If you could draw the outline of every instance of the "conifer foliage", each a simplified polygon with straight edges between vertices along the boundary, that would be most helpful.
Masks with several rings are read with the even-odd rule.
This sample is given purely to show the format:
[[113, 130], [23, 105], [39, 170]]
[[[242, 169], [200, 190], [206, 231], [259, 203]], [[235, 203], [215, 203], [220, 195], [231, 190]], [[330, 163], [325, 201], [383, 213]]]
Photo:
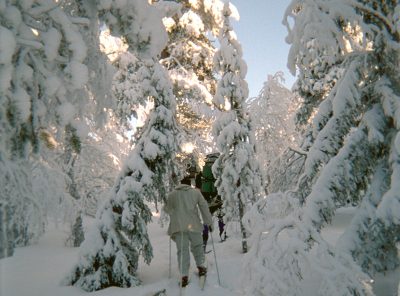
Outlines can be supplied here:
[[[399, 241], [400, 227], [398, 212], [392, 211], [400, 205], [398, 190], [398, 149], [396, 145], [399, 131], [398, 104], [400, 94], [399, 83], [399, 55], [400, 32], [398, 26], [399, 4], [394, 1], [375, 3], [364, 1], [336, 1], [341, 9], [336, 11], [343, 21], [332, 19], [342, 24], [340, 31], [332, 31], [338, 45], [342, 39], [347, 41], [346, 47], [335, 49], [343, 55], [341, 66], [343, 73], [320, 106], [313, 122], [314, 141], [308, 152], [304, 177], [314, 184], [314, 188], [306, 199], [306, 208], [319, 208], [319, 219], [313, 218], [313, 222], [318, 228], [331, 219], [336, 207], [347, 204], [362, 204], [357, 213], [358, 218], [353, 221], [355, 225], [350, 229], [352, 240], [346, 246], [366, 272], [370, 274], [399, 266], [399, 261], [395, 244]], [[322, 195], [315, 192], [318, 187], [328, 188], [327, 194]], [[378, 249], [384, 249], [386, 253], [383, 257]], [[367, 236], [362, 229], [371, 229]]]
[[213, 39], [217, 37], [222, 24], [222, 14], [223, 2], [219, 0], [204, 1], [196, 0], [175, 0], [173, 1], [161, 1], [155, 4], [161, 10], [165, 13], [163, 21], [168, 33], [168, 42], [162, 52], [160, 61], [167, 69], [173, 84], [173, 91], [177, 101], [178, 115], [177, 119], [186, 132], [186, 141], [194, 144], [198, 150], [204, 150], [212, 144], [210, 140], [211, 129], [215, 114], [215, 110], [212, 105], [212, 99], [215, 92], [217, 79], [213, 67], [213, 57], [216, 51]]
[[[164, 184], [168, 184], [171, 175], [178, 174], [175, 159], [175, 155], [178, 150], [178, 138], [179, 130], [175, 120], [175, 102], [172, 92], [172, 86], [165, 70], [160, 64], [152, 59], [141, 58], [146, 70], [139, 73], [143, 89], [141, 93], [154, 103], [154, 107], [147, 120], [134, 147], [127, 160], [114, 186], [110, 197], [99, 210], [96, 217], [97, 222], [82, 245], [81, 250], [80, 260], [65, 281], [68, 284], [76, 285], [88, 291], [98, 290], [110, 286], [129, 287], [141, 284], [137, 274], [139, 256], [143, 256], [145, 262], [149, 264], [152, 258], [152, 247], [147, 232], [147, 225], [151, 220], [152, 214], [145, 201], [156, 203], [165, 201], [167, 189]], [[143, 56], [139, 51], [135, 55]], [[151, 9], [145, 13], [152, 13]]]
[[[309, 141], [304, 171], [294, 192], [287, 192], [285, 196], [297, 198], [303, 205], [299, 210], [275, 222], [261, 241], [258, 249], [263, 248], [263, 265], [254, 266], [253, 270], [264, 269], [267, 275], [275, 275], [267, 284], [254, 286], [248, 294], [266, 293], [290, 295], [301, 294], [302, 284], [309, 274], [323, 274], [315, 295], [372, 295], [367, 274], [372, 277], [375, 272], [394, 269], [400, 263], [396, 248], [400, 236], [399, 209], [399, 107], [399, 45], [400, 39], [398, 22], [400, 8], [397, 1], [356, 1], [338, 0], [329, 2], [316, 0], [310, 1], [294, 1], [288, 8], [287, 15], [294, 19], [294, 27], [288, 32], [292, 46], [289, 64], [295, 65], [300, 71], [300, 86], [310, 94], [304, 102], [299, 123], [307, 124]], [[359, 205], [352, 223], [336, 247], [329, 245], [321, 235], [322, 228], [332, 220], [337, 208], [348, 204]], [[279, 249], [279, 240], [284, 235], [290, 235], [291, 245], [285, 250]], [[295, 267], [289, 276], [288, 263]], [[333, 78], [332, 68], [339, 69]], [[317, 79], [308, 79], [311, 72]], [[312, 51], [303, 50], [312, 45]], [[315, 30], [318, 24], [322, 30]]]
[[[149, 264], [152, 258], [152, 249], [147, 232], [147, 225], [151, 220], [152, 213], [144, 201], [158, 202], [164, 200], [167, 190], [165, 186], [172, 174], [177, 174], [176, 165], [174, 161], [177, 150], [177, 139], [178, 131], [174, 117], [174, 103], [171, 86], [163, 68], [159, 64], [148, 61], [151, 89], [148, 90], [154, 95], [155, 108], [151, 113], [138, 142], [128, 158], [112, 191], [111, 196], [98, 211], [96, 225], [88, 235], [81, 248], [81, 254], [80, 261], [66, 280], [67, 283], [79, 286], [85, 290], [92, 291], [111, 286], [128, 287], [140, 284], [137, 274], [139, 255], [143, 256], [145, 262]], [[155, 89], [159, 89], [158, 95]]]
[[248, 96], [248, 86], [244, 79], [247, 71], [246, 65], [242, 58], [242, 49], [230, 24], [229, 18], [231, 14], [230, 7], [227, 2], [224, 7], [224, 23], [219, 37], [220, 47], [214, 58], [215, 67], [221, 76], [214, 99], [215, 104], [224, 110], [214, 124], [213, 130], [220, 155], [212, 167], [213, 173], [216, 178], [216, 186], [222, 198], [229, 219], [239, 215], [243, 240], [242, 244], [243, 252], [247, 252], [246, 232], [242, 224], [241, 220], [248, 206], [256, 200], [260, 192], [261, 180], [257, 163], [254, 156], [255, 152], [254, 143], [249, 117], [245, 110], [245, 100]]
[[[32, 159], [41, 149], [47, 138], [53, 138], [63, 145], [57, 145], [57, 149], [74, 150], [74, 158], [79, 151], [82, 139], [87, 135], [87, 122], [95, 123], [97, 127], [105, 123], [105, 108], [109, 108], [112, 104], [107, 104], [108, 89], [111, 82], [109, 68], [99, 49], [99, 23], [106, 23], [114, 35], [123, 36], [130, 49], [153, 56], [160, 52], [166, 41], [166, 34], [158, 34], [163, 27], [158, 13], [148, 14], [149, 4], [143, 0], [134, 1], [128, 5], [126, 1], [100, 1], [94, 0], [82, 1], [25, 0], [21, 1], [0, 1], [0, 134], [0, 173], [5, 179], [12, 179], [7, 186], [7, 194], [0, 196], [0, 217], [6, 225], [0, 229], [1, 235], [7, 242], [0, 247], [21, 245], [15, 241], [27, 242], [42, 233], [25, 235], [20, 229], [30, 229], [33, 222], [26, 218], [32, 216], [39, 217], [43, 214], [36, 207], [34, 202], [42, 197], [35, 196], [30, 179], [23, 177], [26, 171], [30, 171]], [[74, 168], [70, 167], [65, 173], [72, 183], [77, 181], [70, 178]], [[11, 254], [13, 249], [0, 251], [1, 254]], [[36, 209], [33, 213], [21, 215], [31, 209]]]
[[[28, 217], [39, 217], [43, 214], [38, 210], [32, 188], [32, 181], [25, 175], [32, 169], [30, 156], [40, 150], [42, 132], [56, 132], [62, 136], [65, 127], [70, 126], [74, 138], [79, 138], [84, 125], [79, 114], [85, 110], [87, 102], [80, 92], [88, 79], [88, 71], [85, 61], [87, 48], [79, 31], [80, 24], [74, 23], [66, 12], [55, 1], [41, 0], [39, 1], [0, 1], [0, 8], [0, 157], [0, 175], [9, 180], [6, 185], [7, 189], [0, 196], [0, 215], [4, 224], [1, 230], [1, 235], [7, 242], [0, 247], [7, 246], [15, 247], [23, 245], [42, 232], [29, 234], [24, 229], [30, 229], [29, 224], [34, 223]], [[7, 254], [13, 253], [8, 249]]]

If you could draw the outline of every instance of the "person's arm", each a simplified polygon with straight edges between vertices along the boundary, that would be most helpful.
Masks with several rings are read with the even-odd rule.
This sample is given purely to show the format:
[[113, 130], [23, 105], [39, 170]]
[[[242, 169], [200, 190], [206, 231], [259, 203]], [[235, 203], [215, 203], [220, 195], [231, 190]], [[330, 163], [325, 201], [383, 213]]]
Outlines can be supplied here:
[[172, 199], [170, 193], [167, 198], [166, 203], [165, 203], [163, 208], [165, 212], [169, 215], [171, 214], [172, 210]]
[[200, 192], [196, 190], [198, 197], [198, 205], [201, 213], [202, 219], [204, 224], [211, 226], [212, 226], [212, 216], [209, 210], [208, 203]]

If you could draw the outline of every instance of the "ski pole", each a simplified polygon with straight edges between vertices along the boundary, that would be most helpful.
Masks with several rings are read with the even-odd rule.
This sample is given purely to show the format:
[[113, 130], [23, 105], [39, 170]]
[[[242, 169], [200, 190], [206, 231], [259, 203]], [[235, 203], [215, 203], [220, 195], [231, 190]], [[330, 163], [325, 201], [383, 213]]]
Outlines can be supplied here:
[[169, 273], [168, 277], [170, 280], [171, 276], [171, 236], [169, 239]]
[[183, 267], [183, 238], [184, 232], [180, 232], [181, 237], [180, 242], [180, 274], [180, 279], [181, 277], [180, 284], [180, 295], [183, 295], [183, 290], [182, 283], [183, 275], [182, 271]]
[[214, 243], [213, 238], [212, 232], [210, 232], [212, 245], [214, 256], [214, 257], [217, 273], [219, 286], [221, 286], [220, 277], [218, 267], [216, 255]]

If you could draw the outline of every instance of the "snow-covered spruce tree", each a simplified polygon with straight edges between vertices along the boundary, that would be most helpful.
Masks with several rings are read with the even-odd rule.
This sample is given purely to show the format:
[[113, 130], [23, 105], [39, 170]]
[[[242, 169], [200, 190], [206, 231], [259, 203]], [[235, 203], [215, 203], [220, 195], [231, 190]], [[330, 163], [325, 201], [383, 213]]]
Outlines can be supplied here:
[[254, 137], [251, 130], [249, 116], [245, 111], [245, 100], [248, 96], [248, 89], [245, 77], [247, 68], [242, 58], [242, 49], [230, 24], [229, 18], [231, 11], [228, 2], [224, 6], [224, 23], [219, 37], [220, 47], [214, 58], [215, 68], [221, 75], [214, 99], [215, 104], [224, 110], [219, 118], [215, 121], [213, 129], [220, 155], [213, 165], [212, 170], [216, 180], [215, 184], [222, 198], [228, 220], [238, 216], [241, 227], [243, 252], [247, 252], [246, 231], [241, 220], [249, 205], [258, 199], [261, 187], [261, 179], [258, 166], [255, 157]]
[[[14, 176], [20, 175], [18, 171], [23, 162], [30, 161], [31, 154], [39, 152], [41, 144], [40, 136], [42, 131], [55, 132], [62, 138], [63, 131], [65, 126], [71, 126], [77, 137], [81, 135], [82, 122], [79, 115], [84, 112], [87, 101], [78, 94], [87, 81], [87, 67], [83, 64], [86, 56], [86, 47], [79, 32], [78, 27], [61, 8], [58, 3], [48, 0], [39, 1], [1, 1], [0, 6], [1, 55], [0, 62], [1, 71], [0, 98], [2, 107], [1, 132], [5, 145], [2, 151], [2, 157], [5, 162], [10, 161], [14, 163], [12, 167], [16, 170]], [[41, 211], [26, 213], [27, 205], [36, 199], [31, 188], [31, 182], [25, 183], [26, 178], [19, 178], [17, 183], [9, 182], [9, 185], [16, 184], [29, 195], [19, 199], [18, 189], [9, 190], [10, 206], [21, 207], [19, 212], [22, 216], [14, 215], [6, 222], [11, 224], [5, 228], [12, 229], [17, 218], [29, 225], [28, 216], [41, 216]], [[2, 165], [0, 169], [7, 169]]]
[[[328, 42], [339, 43], [345, 41], [345, 48], [335, 47], [343, 57], [340, 66], [343, 72], [324, 100], [319, 104], [312, 122], [313, 141], [307, 154], [304, 176], [312, 186], [305, 195], [300, 186], [295, 194], [304, 204], [299, 213], [277, 222], [264, 239], [273, 245], [264, 249], [263, 258], [280, 258], [277, 263], [267, 259], [261, 268], [268, 274], [274, 274], [275, 278], [267, 285], [255, 285], [248, 291], [253, 295], [262, 291], [274, 294], [296, 295], [301, 294], [301, 286], [308, 274], [324, 274], [317, 291], [318, 295], [372, 295], [359, 266], [372, 276], [374, 271], [393, 269], [399, 261], [395, 246], [399, 239], [399, 153], [398, 149], [399, 133], [399, 44], [400, 38], [398, 22], [399, 18], [399, 5], [395, 2], [345, 1], [337, 0], [328, 3], [324, 1], [293, 1], [290, 7], [298, 9], [293, 15], [295, 28], [301, 32], [292, 46], [296, 53], [303, 36], [316, 36], [314, 46], [321, 49]], [[321, 236], [319, 231], [331, 220], [337, 207], [348, 203], [359, 204], [353, 222], [341, 240], [338, 248], [330, 247]], [[309, 18], [309, 11], [314, 11], [320, 8], [320, 17], [326, 19], [319, 30], [308, 30], [306, 22], [317, 18]], [[296, 273], [282, 281], [282, 276], [288, 275], [283, 262], [288, 263], [286, 254], [292, 256], [291, 263], [298, 266]], [[278, 250], [281, 233], [290, 234], [290, 246], [284, 250]], [[288, 289], [283, 286], [289, 283], [296, 283]], [[321, 57], [327, 58], [322, 51], [317, 51]], [[315, 271], [310, 273], [305, 262]], [[253, 269], [260, 273], [260, 264]], [[353, 255], [358, 267], [349, 255]], [[300, 49], [296, 55], [303, 55]], [[318, 35], [322, 31], [326, 37]]]
[[[13, 152], [12, 157], [27, 157], [32, 150], [37, 151], [39, 147], [39, 142], [40, 129], [50, 126], [62, 128], [68, 124], [74, 125], [74, 108], [77, 104], [74, 100], [75, 91], [79, 89], [85, 84], [87, 69], [82, 63], [86, 55], [86, 47], [76, 27], [57, 4], [52, 1], [43, 1], [34, 2], [28, 1], [22, 1], [14, 5], [10, 1], [2, 2], [1, 12], [2, 16], [2, 57], [10, 61], [8, 67], [2, 67], [2, 82], [1, 87], [3, 104], [5, 109], [10, 115], [4, 118], [8, 118], [13, 130], [9, 131], [9, 147]], [[81, 103], [80, 107], [86, 103], [83, 99]]]
[[81, 140], [77, 137], [75, 129], [68, 124], [65, 129], [65, 138], [64, 142], [66, 143], [63, 150], [62, 155], [63, 162], [62, 169], [65, 175], [66, 183], [66, 190], [71, 198], [72, 198], [75, 205], [76, 211], [73, 215], [74, 217], [73, 219], [74, 221], [71, 225], [70, 234], [67, 239], [73, 247], [79, 247], [83, 241], [84, 237], [82, 221], [82, 213], [83, 213], [81, 205], [82, 200], [77, 185], [77, 181], [75, 175], [75, 163], [81, 151]]
[[[155, 53], [154, 48], [159, 52], [159, 47], [165, 45], [159, 40], [163, 39], [152, 35], [154, 33], [152, 30], [142, 29], [138, 30], [139, 27], [147, 28], [151, 27], [152, 18], [147, 18], [144, 9], [143, 1], [137, 1], [138, 3], [127, 4], [125, 1], [105, 1], [90, 0], [86, 1], [64, 1], [60, 4], [63, 9], [69, 13], [74, 21], [84, 25], [79, 27], [82, 38], [87, 45], [87, 54], [85, 62], [89, 69], [87, 88], [87, 92], [81, 94], [94, 103], [85, 115], [85, 121], [91, 123], [92, 133], [99, 133], [100, 131], [93, 130], [95, 126], [99, 129], [104, 128], [106, 122], [110, 117], [108, 109], [118, 110], [117, 106], [111, 98], [111, 85], [113, 72], [104, 53], [101, 52], [100, 41], [100, 23], [105, 23], [110, 30], [112, 35], [122, 38], [130, 49], [143, 53], [148, 52]], [[75, 170], [74, 166], [79, 157], [78, 151], [69, 154], [71, 150], [66, 147], [65, 152], [66, 173], [68, 188], [72, 197], [76, 200], [77, 207], [76, 219], [79, 220], [80, 213], [85, 210], [81, 208], [85, 201], [77, 199], [80, 190], [73, 190], [74, 186], [77, 182], [75, 179]], [[159, 17], [156, 12], [154, 11], [153, 16]], [[119, 112], [114, 112], [117, 116]]]
[[148, 77], [144, 82], [143, 77], [148, 76], [148, 66], [131, 52], [124, 52], [117, 57], [113, 63], [116, 67], [118, 69], [113, 79], [113, 83], [112, 87], [113, 91], [113, 96], [117, 104], [115, 112], [116, 117], [122, 124], [125, 130], [132, 130], [132, 119], [136, 120], [137, 125], [141, 122], [145, 121], [145, 118], [140, 118], [148, 115], [143, 111], [146, 110], [153, 109], [147, 95], [145, 94], [146, 90], [142, 85], [144, 83], [148, 83]]
[[[346, 40], [331, 38], [333, 32], [337, 31], [338, 25], [335, 20], [332, 20], [329, 13], [329, 6], [323, 5], [318, 1], [305, 1], [301, 3], [293, 0], [287, 8], [283, 22], [286, 26], [288, 30], [288, 35], [285, 40], [292, 45], [289, 51], [288, 62], [288, 68], [294, 76], [297, 70], [298, 78], [293, 88], [298, 95], [304, 100], [296, 116], [296, 120], [299, 125], [305, 125], [312, 119], [315, 109], [327, 96], [339, 77], [341, 77], [342, 70], [340, 65], [343, 60], [342, 52], [348, 52]], [[296, 18], [296, 26], [291, 26], [290, 18]]]
[[[142, 1], [127, 5], [126, 1], [105, 1], [89, 0], [87, 1], [64, 1], [62, 5], [76, 20], [85, 23], [80, 30], [84, 40], [88, 45], [88, 54], [85, 61], [89, 68], [88, 90], [91, 98], [95, 101], [86, 120], [91, 123], [91, 134], [105, 133], [100, 130], [105, 128], [106, 121], [113, 120], [114, 116], [120, 120], [122, 124], [119, 133], [131, 129], [132, 110], [139, 104], [143, 104], [147, 101], [146, 96], [140, 92], [140, 86], [135, 89], [132, 89], [135, 84], [131, 79], [117, 79], [123, 83], [119, 96], [115, 96], [115, 84], [114, 71], [105, 54], [100, 40], [101, 30], [98, 23], [105, 23], [112, 38], [117, 38], [124, 49], [130, 48], [131, 52], [124, 55], [133, 56], [132, 51], [140, 53], [151, 52], [153, 54], [160, 51], [159, 47], [164, 46], [162, 39], [152, 35], [154, 31], [145, 29], [151, 27], [153, 18], [147, 18]], [[123, 76], [134, 75], [142, 70], [120, 68], [118, 64], [112, 63], [116, 68], [118, 74]], [[139, 67], [143, 67], [147, 72], [146, 66], [138, 59]], [[160, 18], [154, 10], [152, 16]], [[132, 95], [136, 95], [136, 101], [132, 101]], [[110, 108], [113, 112], [107, 112]]]
[[[32, 192], [35, 196], [38, 203], [42, 209], [42, 214], [47, 223], [51, 222], [55, 224], [56, 228], [59, 228], [59, 225], [73, 224], [76, 217], [76, 208], [74, 204], [74, 200], [69, 194], [67, 190], [60, 190], [60, 188], [66, 188], [66, 177], [62, 169], [63, 162], [62, 159], [62, 153], [54, 147], [47, 147], [45, 146], [40, 148], [40, 154], [34, 157], [32, 163], [32, 168], [31, 172], [32, 176]], [[57, 144], [53, 142], [49, 145]]]
[[[7, 32], [12, 32], [12, 36], [1, 41], [5, 48], [4, 53], [12, 55], [12, 67], [5, 67], [2, 72], [2, 86], [9, 91], [3, 97], [8, 114], [12, 128], [7, 134], [9, 138], [9, 146], [13, 152], [13, 159], [20, 158], [31, 160], [31, 151], [37, 153], [42, 146], [41, 135], [52, 133], [59, 143], [57, 149], [65, 152], [64, 160], [67, 165], [62, 168], [57, 165], [53, 168], [64, 169], [68, 190], [75, 200], [78, 196], [73, 175], [73, 162], [69, 161], [78, 157], [79, 149], [75, 149], [85, 135], [85, 122], [88, 115], [88, 106], [96, 106], [98, 112], [91, 114], [91, 120], [95, 117], [98, 125], [104, 122], [102, 114], [107, 101], [99, 94], [110, 84], [111, 80], [107, 83], [105, 58], [101, 58], [98, 42], [98, 18], [96, 6], [96, 1], [64, 1], [40, 0], [42, 1], [2, 1], [1, 6], [3, 38], [7, 38]], [[87, 10], [94, 13], [89, 15], [81, 13], [85, 5]], [[10, 78], [13, 83], [9, 83]]]
[[[398, 117], [398, 101], [400, 93], [398, 83], [400, 75], [398, 71], [400, 34], [398, 25], [399, 5], [394, 3], [383, 3], [375, 5], [361, 1], [354, 1], [341, 17], [347, 21], [337, 39], [348, 39], [353, 52], [346, 55], [343, 64], [346, 68], [339, 85], [335, 86], [325, 103], [331, 108], [320, 108], [314, 124], [322, 128], [319, 133], [315, 132], [316, 139], [307, 158], [305, 175], [310, 179], [318, 180], [319, 178], [315, 171], [323, 172], [322, 164], [327, 163], [341, 150], [354, 146], [348, 139], [353, 129], [364, 130], [365, 134], [359, 144], [364, 150], [355, 150], [346, 164], [340, 164], [344, 167], [338, 175], [336, 189], [331, 188], [335, 193], [332, 197], [335, 206], [350, 202], [357, 205], [362, 200], [364, 204], [372, 203], [371, 207], [361, 206], [355, 216], [362, 217], [353, 222], [359, 226], [353, 225], [351, 239], [353, 243], [348, 245], [357, 262], [370, 274], [379, 271], [391, 270], [400, 264], [395, 244], [399, 241], [400, 228], [398, 214], [394, 214], [393, 210], [399, 201], [399, 197], [393, 193], [398, 191], [397, 158], [396, 138], [399, 130]], [[372, 176], [377, 175], [382, 181], [381, 193], [376, 191]], [[334, 207], [322, 212], [328, 221], [333, 213]], [[366, 227], [372, 229], [366, 238], [361, 230]], [[383, 165], [388, 168], [383, 170], [378, 169]], [[331, 109], [329, 117], [326, 109]], [[374, 241], [373, 245], [368, 241]], [[376, 210], [371, 211], [375, 206]]]
[[[159, 44], [162, 40], [166, 41], [166, 34], [159, 17], [146, 1], [127, 2], [116, 10], [110, 9], [114, 16], [113, 20], [137, 20], [137, 23], [129, 22], [129, 28], [121, 27], [127, 23], [121, 22], [118, 27], [114, 22], [110, 28], [112, 34], [117, 29], [121, 32], [131, 33], [136, 32], [136, 43], [133, 35], [126, 39], [135, 56], [141, 57], [144, 66], [141, 75], [143, 95], [153, 102], [154, 107], [141, 131], [139, 138], [116, 181], [110, 197], [99, 210], [96, 217], [97, 223], [91, 230], [81, 247], [80, 260], [65, 280], [67, 284], [76, 285], [87, 291], [99, 290], [111, 286], [129, 287], [141, 284], [137, 274], [139, 256], [143, 256], [145, 262], [150, 263], [152, 256], [152, 249], [147, 232], [146, 224], [151, 220], [151, 212], [145, 201], [157, 203], [165, 200], [168, 189], [165, 184], [168, 184], [171, 175], [178, 174], [175, 158], [175, 154], [178, 150], [178, 140], [179, 130], [175, 121], [175, 102], [172, 90], [172, 85], [164, 68], [152, 59], [146, 59], [142, 56], [155, 56], [156, 45], [146, 44], [145, 40]], [[140, 32], [139, 27], [152, 30]], [[134, 44], [141, 44], [134, 52]], [[113, 5], [121, 4], [117, 1]]]
[[75, 175], [78, 189], [82, 199], [84, 214], [95, 217], [96, 212], [98, 207], [105, 198], [107, 198], [109, 191], [113, 186], [115, 179], [122, 167], [123, 162], [127, 156], [131, 146], [128, 139], [124, 135], [117, 119], [110, 115], [106, 125], [101, 131], [95, 127], [95, 123], [89, 126], [94, 129], [82, 144], [81, 152], [75, 164]]
[[80, 1], [82, 0], [63, 0], [60, 4], [63, 10], [70, 15], [74, 23], [80, 24], [79, 29], [83, 40], [87, 47], [87, 54], [84, 61], [88, 68], [88, 81], [86, 85], [86, 92], [81, 95], [86, 95], [95, 104], [90, 104], [90, 112], [86, 112], [86, 116], [99, 130], [108, 122], [109, 109], [115, 109], [114, 101], [111, 98], [111, 88], [112, 78], [114, 74], [114, 70], [109, 62], [107, 56], [102, 50], [100, 36], [103, 29], [100, 24], [105, 21], [103, 17], [104, 12], [104, 1], [92, 0]]
[[[28, 159], [32, 151], [37, 152], [41, 146], [41, 134], [52, 134], [60, 144], [58, 149], [63, 149], [76, 144], [72, 143], [61, 143], [68, 138], [80, 141], [85, 134], [84, 122], [88, 120], [99, 125], [105, 120], [98, 115], [104, 115], [105, 100], [99, 100], [110, 82], [104, 83], [107, 79], [98, 51], [98, 32], [99, 18], [108, 23], [114, 34], [124, 35], [131, 46], [146, 51], [149, 44], [153, 44], [148, 49], [159, 52], [165, 44], [153, 35], [148, 41], [149, 34], [143, 34], [134, 28], [139, 19], [147, 27], [153, 20], [138, 10], [135, 22], [117, 17], [123, 14], [129, 18], [129, 13], [121, 13], [122, 2], [115, 3], [111, 1], [63, 1], [41, 0], [39, 1], [4, 1], [0, 2], [1, 56], [1, 83], [0, 87], [1, 115], [2, 153], [2, 160], [15, 162]], [[23, 207], [30, 198], [20, 200], [12, 198], [11, 201], [18, 207]], [[28, 216], [7, 215], [14, 218], [8, 221], [12, 225], [17, 218], [23, 219]], [[64, 129], [67, 125], [72, 133], [72, 137], [64, 137]], [[26, 187], [25, 192], [31, 192], [29, 184], [18, 184], [18, 188]], [[92, 112], [94, 108], [99, 109], [96, 116], [89, 116], [87, 112]], [[11, 229], [13, 225], [8, 226], [3, 229]], [[88, 110], [87, 105], [94, 107]], [[16, 171], [14, 176], [20, 174]], [[26, 179], [16, 178], [21, 181]], [[91, 56], [87, 57], [87, 51]], [[12, 167], [18, 169], [18, 165]]]
[[0, 258], [11, 256], [13, 255], [15, 247], [21, 246], [25, 246], [36, 240], [44, 231], [44, 222], [42, 208], [40, 203], [36, 200], [35, 196], [32, 192], [31, 164], [21, 160], [10, 161], [9, 159], [3, 158], [0, 152], [0, 185], [2, 189], [0, 193]]
[[151, 211], [144, 201], [159, 202], [164, 201], [168, 189], [165, 185], [172, 174], [177, 174], [175, 155], [178, 149], [177, 142], [178, 131], [174, 116], [175, 106], [171, 86], [165, 71], [160, 65], [149, 60], [147, 64], [150, 77], [147, 94], [153, 98], [155, 106], [144, 127], [141, 136], [133, 150], [130, 154], [112, 190], [111, 196], [98, 211], [96, 225], [88, 235], [81, 247], [81, 253], [79, 262], [66, 280], [70, 284], [78, 286], [87, 291], [99, 290], [111, 286], [129, 287], [141, 284], [137, 275], [139, 255], [143, 256], [145, 262], [149, 264], [152, 258], [152, 249], [147, 232], [146, 225], [151, 219]]
[[278, 72], [274, 75], [269, 75], [258, 96], [250, 99], [247, 105], [247, 109], [250, 114], [256, 140], [256, 156], [261, 168], [265, 182], [266, 192], [272, 192], [285, 191], [291, 188], [295, 185], [297, 180], [296, 176], [300, 174], [304, 160], [304, 155], [299, 154], [299, 134], [296, 130], [294, 117], [300, 103], [299, 97], [295, 95], [283, 85], [284, 79], [282, 72]]
[[[338, 30], [341, 20], [333, 20], [330, 16], [329, 7], [325, 5], [320, 5], [319, 1], [305, 1], [303, 4], [293, 0], [287, 8], [283, 22], [286, 26], [288, 30], [288, 35], [285, 40], [292, 45], [289, 52], [288, 61], [288, 67], [294, 76], [297, 70], [298, 78], [293, 88], [295, 94], [299, 95], [303, 101], [296, 115], [296, 120], [297, 126], [303, 133], [303, 138], [300, 145], [302, 151], [308, 151], [315, 138], [315, 133], [319, 131], [323, 126], [330, 114], [329, 105], [326, 109], [326, 114], [321, 114], [320, 118], [316, 120], [321, 122], [311, 125], [310, 124], [314, 118], [317, 108], [325, 108], [324, 104], [320, 105], [326, 98], [337, 81], [343, 75], [343, 53], [349, 53], [351, 50], [348, 39], [329, 38]], [[304, 174], [298, 186], [297, 194], [302, 202], [310, 192], [313, 182]], [[290, 18], [296, 19], [296, 26], [291, 26]], [[304, 158], [299, 152], [296, 158]]]
[[384, 272], [396, 268], [398, 261], [392, 259], [397, 257], [397, 249], [393, 242], [393, 236], [397, 233], [390, 233], [395, 229], [385, 227], [383, 221], [377, 217], [376, 212], [383, 195], [389, 188], [389, 180], [386, 176], [385, 171], [389, 170], [387, 158], [379, 161], [372, 177], [370, 186], [360, 205], [360, 209], [354, 217], [350, 226], [341, 237], [338, 243], [338, 247], [347, 250], [351, 250], [353, 256], [363, 269], [372, 275], [376, 272]]
[[212, 105], [212, 99], [215, 93], [216, 85], [216, 79], [213, 67], [213, 57], [215, 53], [215, 45], [213, 41], [217, 36], [222, 24], [222, 14], [223, 2], [219, 0], [204, 1], [196, 0], [176, 0], [172, 1], [159, 1], [154, 4], [164, 13], [163, 22], [167, 30], [169, 38], [168, 42], [162, 53], [160, 62], [167, 68], [172, 81], [177, 102], [177, 120], [186, 132], [186, 142], [190, 142], [200, 151], [204, 153], [213, 146], [211, 134], [212, 123], [218, 112]]

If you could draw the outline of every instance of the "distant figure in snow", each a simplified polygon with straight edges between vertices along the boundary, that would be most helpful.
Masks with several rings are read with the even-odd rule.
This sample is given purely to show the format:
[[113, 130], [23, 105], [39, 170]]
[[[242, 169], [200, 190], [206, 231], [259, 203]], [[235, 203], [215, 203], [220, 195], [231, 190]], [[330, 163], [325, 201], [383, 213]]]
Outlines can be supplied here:
[[[202, 235], [203, 228], [203, 223], [207, 225], [210, 232], [212, 230], [212, 217], [206, 201], [200, 191], [191, 187], [191, 177], [186, 177], [181, 180], [181, 184], [176, 187], [168, 196], [164, 209], [166, 213], [170, 215], [170, 221], [168, 233], [176, 244], [179, 269], [181, 274], [181, 286], [184, 287], [188, 285], [188, 277], [190, 262], [189, 243], [190, 245], [190, 250], [194, 258], [200, 275], [205, 275], [207, 271], [205, 264], [205, 258]], [[203, 222], [200, 219], [198, 209], [200, 211]]]
[[[221, 208], [217, 211], [218, 224], [219, 230], [219, 234], [221, 241], [225, 241], [227, 237], [226, 233], [225, 224], [223, 218], [225, 214], [223, 212]], [[223, 236], [224, 233], [224, 238]]]

